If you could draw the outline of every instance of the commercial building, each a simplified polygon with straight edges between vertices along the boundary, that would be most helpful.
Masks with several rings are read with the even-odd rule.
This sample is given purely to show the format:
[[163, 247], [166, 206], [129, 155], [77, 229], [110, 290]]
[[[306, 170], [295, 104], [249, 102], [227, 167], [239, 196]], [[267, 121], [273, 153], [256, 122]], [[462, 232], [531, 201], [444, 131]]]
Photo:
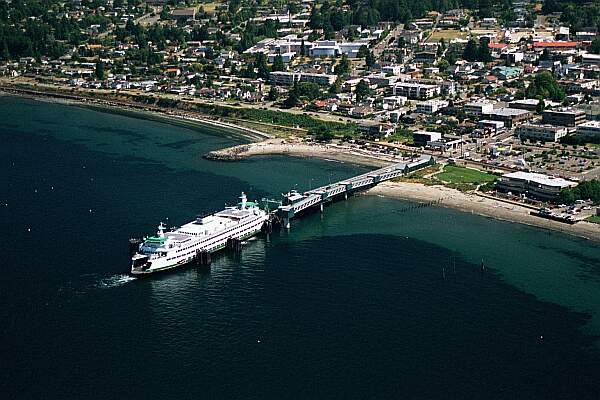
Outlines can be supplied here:
[[504, 124], [502, 121], [484, 120], [480, 120], [478, 123], [478, 127], [486, 131], [491, 135], [495, 135], [504, 130]]
[[504, 122], [504, 126], [509, 129], [514, 126], [529, 120], [533, 117], [533, 113], [529, 111], [525, 110], [509, 108], [499, 108], [493, 110], [489, 113], [485, 113], [483, 116], [487, 119]]
[[465, 114], [471, 117], [479, 117], [483, 115], [483, 114], [487, 114], [492, 112], [494, 108], [494, 104], [490, 102], [480, 101], [482, 102], [476, 102], [466, 103], [464, 106], [464, 110]]
[[589, 54], [584, 54], [582, 57], [582, 63], [586, 65], [600, 65], [600, 55], [596, 54], [588, 53]]
[[[535, 112], [537, 110], [539, 103], [539, 99], [523, 99], [511, 101], [508, 105], [508, 107], [518, 109], [522, 109]], [[544, 100], [545, 107], [560, 105], [560, 103], [554, 103], [548, 100]]]
[[428, 100], [417, 103], [416, 107], [416, 111], [420, 113], [429, 114], [433, 114], [439, 112], [443, 108], [448, 106], [450, 102], [443, 100], [437, 100]]
[[345, 54], [350, 58], [356, 58], [360, 49], [362, 46], [369, 47], [369, 40], [359, 40], [352, 42], [338, 42], [334, 40], [322, 40], [314, 42], [313, 47], [309, 49], [309, 54], [314, 57], [333, 57]]
[[522, 139], [529, 139], [542, 141], [547, 142], [557, 142], [559, 139], [568, 135], [568, 131], [566, 127], [550, 125], [532, 124], [523, 124], [516, 129], [516, 135]]
[[600, 121], [593, 121], [588, 121], [581, 124], [577, 126], [576, 135], [578, 137], [592, 139], [600, 139]]
[[189, 8], [178, 8], [172, 11], [171, 11], [170, 15], [171, 19], [186, 21], [186, 20], [195, 19], [196, 15], [196, 9], [191, 7]]
[[502, 80], [507, 80], [517, 78], [523, 75], [523, 68], [517, 67], [498, 66], [492, 69], [492, 73], [497, 77]]
[[560, 178], [537, 173], [521, 172], [516, 172], [503, 175], [500, 180], [496, 183], [496, 189], [508, 192], [524, 194], [529, 197], [544, 200], [551, 200], [556, 198], [562, 189], [577, 186], [576, 182], [571, 181]]
[[416, 146], [424, 147], [430, 142], [440, 141], [443, 135], [439, 132], [429, 131], [418, 130], [413, 133], [413, 141]]
[[393, 133], [395, 129], [392, 124], [388, 124], [380, 123], [373, 121], [362, 121], [358, 123], [358, 131], [363, 134], [372, 137], [379, 138], [387, 136]]
[[292, 72], [276, 71], [269, 74], [269, 82], [274, 85], [292, 85], [296, 82], [311, 82], [316, 83], [320, 85], [330, 85], [334, 83], [338, 76], [328, 74], [310, 73]]
[[578, 47], [578, 43], [573, 41], [545, 41], [541, 42], [534, 42], [533, 45], [534, 50], [539, 50], [541, 51], [545, 49], [552, 50], [573, 50]]
[[434, 97], [439, 96], [441, 92], [441, 87], [438, 85], [430, 84], [426, 84], [407, 82], [399, 82], [392, 86], [392, 94], [395, 96], [404, 96], [410, 99], [426, 99]]
[[546, 124], [568, 126], [573, 127], [582, 123], [586, 120], [586, 115], [584, 111], [568, 108], [564, 108], [566, 109], [548, 110], [542, 112], [542, 123]]

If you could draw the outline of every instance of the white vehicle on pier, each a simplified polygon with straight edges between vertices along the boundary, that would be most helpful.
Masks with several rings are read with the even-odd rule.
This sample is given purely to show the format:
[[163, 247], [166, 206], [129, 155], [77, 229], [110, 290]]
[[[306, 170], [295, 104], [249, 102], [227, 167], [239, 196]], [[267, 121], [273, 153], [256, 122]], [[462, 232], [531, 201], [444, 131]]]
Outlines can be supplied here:
[[269, 214], [260, 208], [256, 203], [247, 201], [246, 195], [242, 193], [240, 203], [235, 207], [227, 207], [223, 210], [209, 216], [199, 217], [175, 230], [166, 232], [163, 223], [159, 225], [157, 235], [145, 238], [132, 258], [131, 263], [131, 275], [145, 275], [167, 270], [188, 264], [193, 261], [202, 254], [215, 252], [227, 246], [228, 240], [232, 239], [241, 240], [254, 236], [258, 233], [269, 218]]

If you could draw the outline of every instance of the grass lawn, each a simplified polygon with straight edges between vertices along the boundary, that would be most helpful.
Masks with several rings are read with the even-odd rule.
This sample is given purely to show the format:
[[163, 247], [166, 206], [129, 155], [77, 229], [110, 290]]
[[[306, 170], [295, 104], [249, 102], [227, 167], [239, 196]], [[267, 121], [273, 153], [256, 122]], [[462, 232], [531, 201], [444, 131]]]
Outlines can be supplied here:
[[588, 223], [589, 222], [596, 223], [596, 224], [600, 224], [600, 216], [596, 215], [594, 215], [587, 218]]
[[448, 29], [450, 30], [444, 30], [436, 31], [432, 34], [431, 41], [439, 41], [443, 38], [446, 42], [450, 41], [454, 39], [466, 39], [469, 33], [458, 30]]
[[452, 165], [446, 165], [441, 173], [434, 175], [435, 178], [441, 181], [453, 184], [481, 184], [494, 181], [498, 179], [498, 177], [492, 174], [468, 168]]
[[200, 4], [203, 8], [205, 12], [210, 13], [214, 13], [216, 8], [220, 3], [216, 1], [213, 2], [201, 3]]

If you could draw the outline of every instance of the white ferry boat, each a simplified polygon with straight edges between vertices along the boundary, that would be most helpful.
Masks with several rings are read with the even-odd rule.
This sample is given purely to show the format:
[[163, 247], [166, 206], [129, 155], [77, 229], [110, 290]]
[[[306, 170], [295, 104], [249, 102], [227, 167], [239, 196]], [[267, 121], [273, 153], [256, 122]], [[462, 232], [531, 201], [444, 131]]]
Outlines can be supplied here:
[[203, 252], [211, 253], [225, 248], [229, 239], [235, 239], [242, 240], [253, 236], [259, 232], [269, 217], [267, 212], [260, 209], [256, 203], [247, 201], [246, 195], [242, 193], [240, 203], [235, 207], [226, 207], [224, 210], [208, 216], [199, 217], [175, 230], [166, 232], [163, 223], [159, 225], [156, 236], [148, 237], [140, 244], [137, 252], [132, 256], [131, 265], [131, 275], [144, 275], [175, 268], [190, 263]]

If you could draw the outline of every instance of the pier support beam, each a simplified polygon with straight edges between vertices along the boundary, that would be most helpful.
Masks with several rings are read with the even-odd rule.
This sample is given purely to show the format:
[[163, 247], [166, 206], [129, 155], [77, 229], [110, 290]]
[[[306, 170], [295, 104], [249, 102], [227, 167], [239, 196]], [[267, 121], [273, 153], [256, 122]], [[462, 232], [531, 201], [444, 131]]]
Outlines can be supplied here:
[[348, 198], [348, 193], [346, 190], [344, 193], [344, 199], [347, 200]]
[[320, 203], [320, 212], [323, 213], [324, 209], [323, 203]]
[[283, 224], [285, 228], [285, 229], [289, 229], [291, 228], [290, 219], [288, 218], [284, 218], [283, 223]]

